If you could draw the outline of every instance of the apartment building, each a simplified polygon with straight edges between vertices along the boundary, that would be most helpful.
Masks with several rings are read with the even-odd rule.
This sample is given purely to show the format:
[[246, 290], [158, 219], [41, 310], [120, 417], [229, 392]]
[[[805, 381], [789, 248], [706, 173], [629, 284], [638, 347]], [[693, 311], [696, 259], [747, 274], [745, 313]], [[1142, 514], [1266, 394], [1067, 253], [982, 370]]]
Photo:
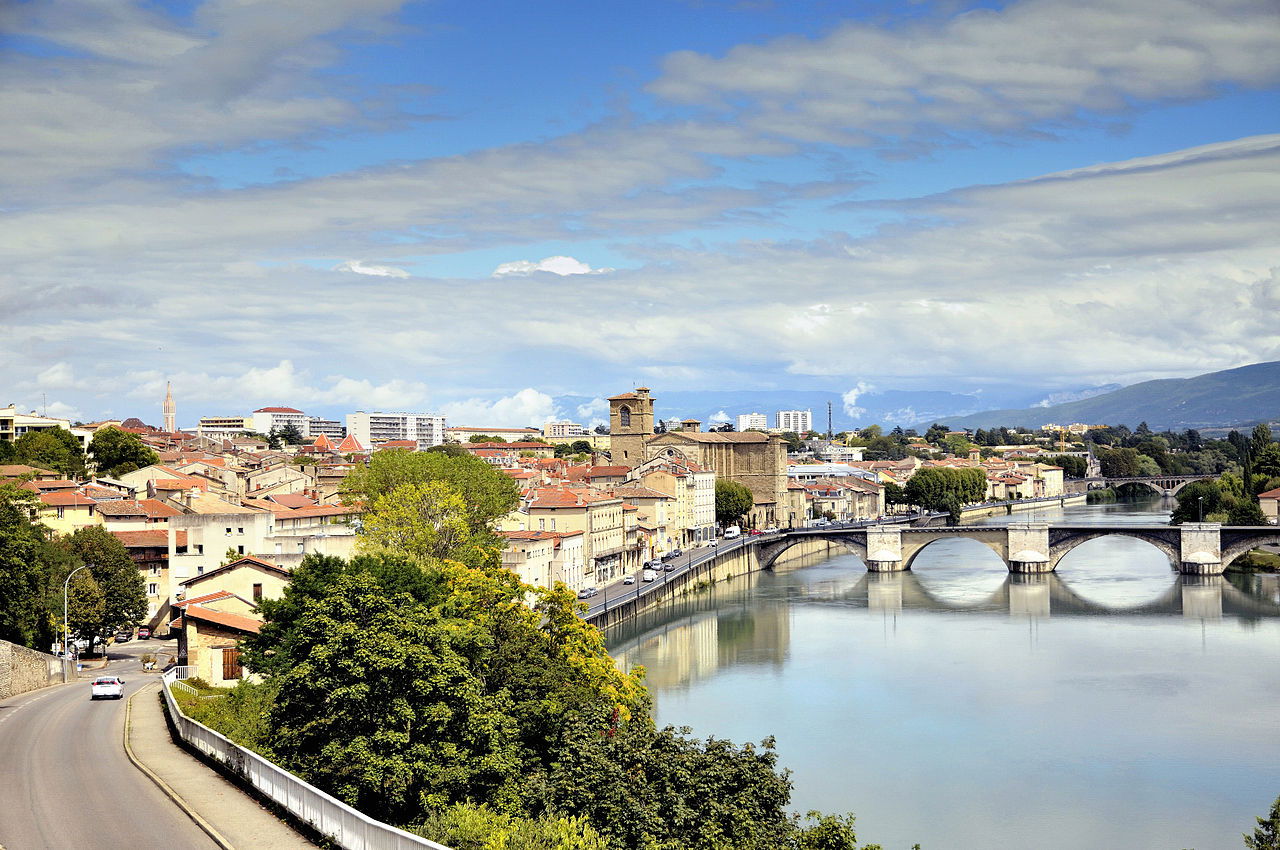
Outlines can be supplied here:
[[310, 417], [300, 410], [288, 407], [265, 407], [254, 411], [251, 418], [253, 426], [252, 430], [262, 434], [269, 434], [274, 430], [279, 431], [290, 425], [294, 427], [302, 437], [309, 437]]
[[358, 411], [346, 416], [347, 434], [366, 447], [372, 447], [385, 442], [409, 440], [414, 441], [420, 450], [445, 442], [445, 419], [442, 415], [401, 412], [370, 412]]
[[623, 500], [587, 488], [547, 487], [533, 490], [522, 511], [527, 530], [563, 532], [583, 532], [584, 581], [601, 584], [620, 576], [624, 570], [623, 555], [625, 547]]
[[324, 436], [332, 440], [339, 441], [347, 435], [346, 426], [341, 422], [337, 420], [326, 419], [319, 417], [310, 417], [308, 435], [312, 437]]
[[802, 434], [812, 430], [812, 410], [778, 410], [775, 415], [775, 426], [777, 430]]
[[214, 439], [229, 439], [255, 430], [253, 418], [244, 416], [211, 416], [198, 419], [197, 432], [198, 436]]
[[560, 421], [549, 421], [545, 423], [542, 434], [546, 437], [575, 437], [584, 436], [589, 432], [579, 423], [573, 422], [566, 420]]
[[738, 415], [736, 418], [736, 431], [743, 432], [750, 429], [767, 430], [769, 426], [767, 416], [762, 413], [753, 413]]

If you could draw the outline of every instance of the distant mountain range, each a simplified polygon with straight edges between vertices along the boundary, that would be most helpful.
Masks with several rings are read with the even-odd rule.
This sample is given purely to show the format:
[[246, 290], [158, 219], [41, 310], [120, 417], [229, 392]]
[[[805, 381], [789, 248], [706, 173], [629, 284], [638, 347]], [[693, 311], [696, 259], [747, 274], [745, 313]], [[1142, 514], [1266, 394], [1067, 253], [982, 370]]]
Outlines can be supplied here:
[[1155, 430], [1243, 426], [1280, 419], [1280, 361], [1250, 365], [1184, 379], [1165, 379], [1142, 382], [1086, 399], [1060, 404], [1020, 409], [989, 410], [971, 415], [948, 418], [945, 423], [954, 428], [984, 428], [1002, 425], [1036, 427], [1047, 423], [1066, 424], [1077, 423], [1135, 426], [1144, 421]]
[[[889, 390], [869, 390], [850, 395], [826, 391], [783, 390], [767, 391], [663, 391], [656, 386], [656, 414], [663, 419], [697, 418], [705, 426], [751, 412], [765, 413], [772, 425], [774, 412], [784, 409], [811, 409], [815, 430], [827, 429], [827, 404], [831, 402], [833, 428], [837, 431], [870, 425], [917, 427], [939, 422], [957, 428], [1008, 426], [1036, 427], [1048, 423], [1127, 424], [1132, 427], [1145, 420], [1155, 430], [1250, 425], [1261, 421], [1280, 419], [1280, 361], [1252, 365], [1189, 378], [1148, 381], [1121, 388], [1115, 384], [1049, 392], [1027, 386], [980, 387], [968, 392]], [[607, 409], [590, 397], [567, 395], [553, 399], [561, 413], [575, 421], [607, 420]]]

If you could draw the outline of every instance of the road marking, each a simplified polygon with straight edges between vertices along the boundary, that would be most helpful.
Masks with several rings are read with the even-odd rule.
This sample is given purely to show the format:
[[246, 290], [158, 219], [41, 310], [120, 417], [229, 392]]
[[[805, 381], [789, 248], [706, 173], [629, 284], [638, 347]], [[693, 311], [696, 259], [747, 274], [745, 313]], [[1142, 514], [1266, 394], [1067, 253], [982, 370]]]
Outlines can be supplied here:
[[132, 699], [150, 686], [145, 686], [126, 699], [123, 735], [124, 748], [131, 763], [142, 772], [192, 820], [223, 850], [234, 850], [233, 846], [207, 821], [202, 817], [169, 785], [136, 757], [130, 743]]

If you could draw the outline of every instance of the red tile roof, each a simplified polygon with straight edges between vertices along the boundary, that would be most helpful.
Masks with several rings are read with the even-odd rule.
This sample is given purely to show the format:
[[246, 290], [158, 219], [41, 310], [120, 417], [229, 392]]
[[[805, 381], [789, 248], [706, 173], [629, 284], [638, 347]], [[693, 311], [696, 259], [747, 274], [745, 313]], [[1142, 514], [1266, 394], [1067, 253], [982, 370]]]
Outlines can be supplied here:
[[311, 447], [325, 451], [333, 451], [335, 447], [331, 440], [325, 434], [319, 434], [311, 445]]
[[164, 518], [183, 515], [182, 511], [159, 500], [153, 499], [142, 499], [137, 501], [137, 504], [141, 506], [150, 518]]
[[262, 622], [259, 618], [208, 609], [198, 605], [190, 605], [184, 609], [184, 618], [192, 620], [208, 622], [235, 630], [255, 634], [259, 632]]
[[[151, 530], [128, 531], [118, 531], [110, 532], [113, 536], [117, 537], [126, 548], [144, 548], [167, 547], [168, 543], [168, 531], [164, 529], [149, 529]], [[175, 545], [180, 546], [187, 546], [187, 531], [174, 531]]]
[[124, 499], [103, 501], [97, 503], [98, 512], [105, 517], [127, 517], [134, 516], [143, 517], [148, 516], [148, 511], [141, 506], [136, 501]]
[[291, 494], [276, 494], [265, 497], [265, 501], [269, 501], [281, 506], [293, 509], [316, 506], [316, 502], [309, 497], [299, 493], [293, 493]]
[[101, 504], [77, 492], [65, 491], [57, 491], [39, 495], [39, 499], [43, 504], [56, 507], [63, 506], [95, 506]]
[[263, 407], [252, 412], [256, 413], [259, 412], [282, 413], [292, 413], [301, 414], [302, 411], [289, 407]]
[[363, 452], [366, 450], [352, 434], [347, 434], [337, 447], [337, 451], [341, 453], [356, 453]]
[[172, 607], [179, 608], [183, 608], [193, 605], [199, 605], [208, 602], [221, 600], [235, 597], [235, 594], [225, 590], [221, 590], [172, 603]]
[[218, 576], [241, 566], [248, 566], [266, 570], [284, 576], [289, 576], [289, 571], [261, 558], [253, 556], [244, 556], [234, 561], [199, 575], [191, 577], [185, 580], [186, 585], [200, 582], [214, 576]]
[[1280, 488], [1276, 488], [1259, 494], [1259, 498], [1280, 498]]
[[380, 443], [379, 448], [384, 449], [399, 448], [412, 449], [417, 449], [417, 441], [413, 440], [390, 440]]

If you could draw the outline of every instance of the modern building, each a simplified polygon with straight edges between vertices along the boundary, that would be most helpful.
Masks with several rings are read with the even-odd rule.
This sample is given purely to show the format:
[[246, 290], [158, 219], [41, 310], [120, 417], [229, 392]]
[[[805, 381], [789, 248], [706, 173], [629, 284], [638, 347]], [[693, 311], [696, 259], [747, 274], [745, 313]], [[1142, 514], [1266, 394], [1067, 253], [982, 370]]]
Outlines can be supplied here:
[[269, 434], [274, 430], [279, 431], [291, 425], [297, 430], [302, 437], [307, 437], [309, 433], [310, 417], [301, 411], [290, 407], [265, 407], [254, 411], [252, 415], [253, 430], [262, 434]]
[[769, 426], [767, 415], [760, 413], [750, 413], [736, 416], [736, 431], [743, 432], [751, 429], [762, 430], [767, 430]]
[[324, 436], [336, 441], [341, 440], [347, 433], [345, 425], [341, 421], [310, 416], [308, 436], [313, 437]]
[[575, 437], [584, 436], [589, 432], [579, 423], [573, 422], [566, 420], [560, 421], [549, 421], [544, 425], [543, 434], [546, 437]]
[[370, 412], [358, 411], [346, 416], [347, 433], [366, 448], [389, 441], [413, 440], [422, 449], [445, 442], [445, 419], [443, 415], [401, 412]]
[[221, 439], [239, 436], [247, 432], [256, 431], [252, 417], [243, 416], [211, 416], [199, 418], [197, 432], [199, 436], [214, 439]]
[[775, 415], [775, 429], [782, 431], [803, 434], [812, 430], [812, 410], [778, 410]]

